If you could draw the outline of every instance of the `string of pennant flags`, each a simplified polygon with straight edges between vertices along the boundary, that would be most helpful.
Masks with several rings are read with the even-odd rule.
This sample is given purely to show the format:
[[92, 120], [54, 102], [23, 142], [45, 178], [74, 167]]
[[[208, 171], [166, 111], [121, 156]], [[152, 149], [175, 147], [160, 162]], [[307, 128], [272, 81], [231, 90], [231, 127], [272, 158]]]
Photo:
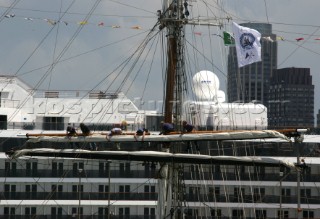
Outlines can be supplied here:
[[[66, 26], [70, 24], [75, 22], [65, 21], [60, 21], [52, 19], [44, 18], [37, 18], [29, 17], [25, 17], [22, 19], [29, 21], [40, 20], [44, 21], [50, 25], [55, 25], [59, 23], [62, 23], [66, 25]], [[121, 28], [128, 28], [138, 30], [142, 29], [143, 28], [139, 25], [136, 25], [128, 27], [123, 27], [119, 25], [107, 25], [102, 21], [99, 22], [93, 25], [95, 25], [101, 27]], [[92, 25], [94, 23], [90, 23], [87, 21], [79, 21], [75, 23], [78, 25], [86, 25], [90, 24]], [[3, 17], [7, 18], [12, 18], [19, 17], [14, 14], [8, 14]]]
[[[102, 21], [101, 21], [97, 23], [89, 23], [89, 22], [85, 20], [83, 21], [79, 21], [75, 23], [78, 25], [95, 25], [99, 27], [108, 27], [116, 29], [119, 28], [128, 28], [138, 30], [144, 29], [140, 25], [136, 25], [128, 27], [117, 25], [107, 25]], [[66, 21], [62, 21], [46, 18], [45, 18], [24, 17], [23, 18], [23, 19], [28, 21], [41, 20], [49, 24], [50, 25], [57, 25], [55, 24], [62, 23], [66, 25], [66, 26], [75, 22]], [[224, 44], [227, 45], [234, 45], [234, 39], [231, 33], [224, 31], [223, 36], [215, 34], [213, 35], [216, 35], [220, 37], [224, 40]], [[263, 39], [267, 41], [273, 42], [274, 41], [285, 41], [284, 37], [278, 36], [277, 35], [276, 39], [271, 39], [270, 35], [265, 37], [260, 37]], [[3, 17], [7, 18], [15, 18], [20, 17], [13, 14], [8, 14]], [[302, 37], [300, 37], [295, 39], [296, 42], [304, 41], [305, 39]], [[194, 35], [201, 36], [203, 35], [202, 32], [194, 32]], [[319, 37], [313, 40], [320, 41], [320, 37]]]
[[[223, 36], [216, 34], [212, 34], [220, 37], [224, 40], [224, 44], [227, 46], [236, 44], [235, 43], [234, 38], [231, 33], [224, 31], [223, 32]], [[276, 36], [276, 39], [273, 39], [269, 36], [261, 37], [261, 39], [271, 42], [278, 41], [285, 41], [286, 39], [284, 37], [280, 36]], [[300, 37], [300, 38], [293, 39], [298, 42], [306, 40], [304, 38]], [[194, 32], [194, 35], [201, 36], [203, 35], [202, 32]], [[320, 38], [316, 38], [313, 40], [320, 41]]]

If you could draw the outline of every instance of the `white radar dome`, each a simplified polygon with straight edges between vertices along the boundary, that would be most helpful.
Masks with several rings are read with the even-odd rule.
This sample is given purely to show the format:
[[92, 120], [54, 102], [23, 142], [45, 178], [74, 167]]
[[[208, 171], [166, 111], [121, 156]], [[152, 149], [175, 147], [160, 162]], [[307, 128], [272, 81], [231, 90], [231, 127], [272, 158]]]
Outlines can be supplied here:
[[211, 101], [217, 101], [217, 94], [222, 94], [218, 93], [220, 82], [217, 76], [213, 72], [204, 70], [195, 74], [193, 78], [193, 84], [194, 92], [198, 99], [202, 100]]

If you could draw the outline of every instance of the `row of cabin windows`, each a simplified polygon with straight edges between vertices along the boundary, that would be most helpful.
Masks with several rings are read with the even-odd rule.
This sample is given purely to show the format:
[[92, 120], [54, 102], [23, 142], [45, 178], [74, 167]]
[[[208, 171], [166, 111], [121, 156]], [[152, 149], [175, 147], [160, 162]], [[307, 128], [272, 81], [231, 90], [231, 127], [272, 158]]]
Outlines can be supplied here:
[[[63, 171], [64, 169], [64, 163], [62, 162], [52, 162], [52, 171]], [[38, 163], [36, 162], [26, 162], [26, 170], [37, 170], [38, 168]], [[5, 162], [5, 170], [16, 170], [17, 168], [16, 162]], [[122, 171], [130, 171], [131, 169], [131, 164], [129, 163], [120, 163], [119, 166], [119, 170]], [[110, 166], [109, 162], [100, 162], [99, 165], [99, 171], [108, 171]], [[236, 175], [245, 173], [246, 171], [246, 167], [244, 166], [236, 166], [233, 170]], [[73, 163], [73, 171], [78, 172], [79, 169], [84, 169], [84, 163], [82, 162], [77, 162]], [[191, 165], [190, 168], [190, 172], [193, 173], [200, 173], [200, 167], [197, 165]], [[265, 167], [254, 167], [254, 169], [255, 173], [264, 174], [265, 174]], [[221, 168], [219, 165], [215, 165], [212, 171], [216, 173], [221, 173]], [[281, 168], [280, 172], [282, 172], [285, 174], [290, 172], [290, 168]]]
[[[52, 171], [62, 171], [64, 170], [64, 166], [63, 162], [52, 162]], [[5, 162], [5, 170], [8, 171], [10, 170], [13, 171], [17, 169], [17, 165], [16, 162]], [[38, 169], [38, 163], [36, 162], [26, 162], [26, 170], [33, 170], [33, 171]], [[129, 171], [131, 170], [131, 166], [130, 163], [120, 163], [119, 166], [119, 170], [122, 171]], [[83, 162], [79, 162], [77, 163], [73, 163], [73, 171], [78, 172], [80, 168], [81, 169], [84, 169], [84, 164]], [[109, 163], [99, 163], [99, 170], [102, 171], [108, 171], [109, 169]]]
[[[29, 215], [36, 216], [37, 214], [37, 208], [35, 207], [25, 207], [24, 211], [25, 215]], [[63, 214], [63, 209], [60, 207], [52, 207], [51, 210], [51, 216], [62, 216]], [[16, 215], [16, 208], [12, 207], [4, 207], [4, 215]], [[118, 215], [130, 215], [130, 208], [128, 207], [124, 207], [126, 208], [118, 208]], [[73, 216], [78, 214], [83, 215], [83, 207], [77, 208], [79, 207], [74, 207], [71, 209], [71, 213]], [[107, 215], [108, 213], [108, 208], [104, 207], [99, 207], [98, 210], [97, 215]], [[144, 215], [155, 215], [155, 208], [144, 208]]]
[[[52, 162], [52, 171], [55, 172], [63, 172], [64, 170], [64, 163], [62, 162]], [[38, 170], [38, 163], [36, 162], [27, 162], [26, 165], [26, 171], [33, 171], [33, 172]], [[129, 163], [120, 163], [119, 166], [119, 170], [122, 172], [127, 172], [131, 171], [131, 164]], [[84, 163], [82, 162], [75, 162], [72, 169], [74, 173], [78, 173], [80, 169], [84, 170]], [[17, 169], [17, 166], [15, 162], [5, 162], [5, 170], [7, 171], [11, 170], [13, 171]], [[100, 162], [99, 165], [99, 171], [109, 171], [110, 164], [108, 162], [104, 163], [105, 162]], [[235, 166], [234, 171], [236, 175], [242, 174], [246, 172], [244, 166]], [[196, 174], [201, 172], [198, 165], [191, 165], [190, 168], [190, 172]], [[254, 169], [255, 173], [259, 173], [260, 175], [264, 175], [265, 173], [265, 168], [263, 167], [255, 167]], [[221, 169], [219, 165], [215, 166], [214, 167], [213, 172], [219, 174], [221, 173]], [[282, 172], [287, 173], [291, 170], [287, 169], [284, 169], [280, 171]], [[146, 166], [147, 169], [150, 166]]]
[[[247, 193], [245, 193], [245, 188], [241, 188], [237, 187], [235, 188], [234, 189], [234, 194], [235, 198], [239, 198]], [[265, 192], [265, 188], [254, 188], [253, 191], [253, 195], [262, 197], [266, 195]], [[4, 192], [9, 192], [13, 193], [16, 192], [16, 185], [12, 184], [5, 184], [4, 187]], [[25, 192], [37, 192], [37, 186], [36, 184], [33, 184], [29, 185], [25, 185]], [[124, 193], [130, 193], [130, 185], [119, 185], [119, 192]], [[189, 187], [189, 195], [193, 195], [200, 194], [200, 187]], [[220, 195], [220, 188], [218, 187], [209, 187], [209, 194], [214, 195]], [[311, 197], [311, 189], [301, 189], [300, 192], [301, 197]], [[282, 188], [281, 193], [282, 197], [290, 197], [291, 195], [291, 189], [287, 188]], [[63, 185], [52, 185], [51, 187], [51, 191], [54, 192], [63, 192]], [[155, 193], [155, 186], [150, 186], [146, 185], [144, 188], [144, 192], [147, 193]], [[83, 192], [83, 185], [80, 186], [80, 191], [79, 190], [79, 185], [72, 185], [72, 192], [79, 192]], [[108, 192], [108, 186], [104, 185], [99, 185], [98, 187], [99, 192]], [[250, 193], [251, 195], [251, 190]]]
[[[37, 192], [37, 185], [35, 184], [31, 184], [33, 185], [25, 185], [25, 192], [29, 193], [33, 193]], [[4, 188], [4, 192], [8, 192], [15, 193], [16, 191], [16, 185], [5, 184]], [[130, 185], [119, 185], [119, 192], [122, 193], [130, 193]], [[52, 185], [51, 187], [51, 191], [54, 192], [63, 192], [63, 185]], [[147, 193], [155, 193], [155, 186], [144, 185], [144, 192]], [[84, 192], [83, 185], [72, 185], [72, 192]], [[104, 185], [98, 185], [99, 193], [102, 193], [110, 191], [109, 190], [108, 186]]]
[[[60, 207], [51, 207], [51, 216], [59, 216], [63, 215], [63, 209]], [[34, 216], [37, 215], [37, 207], [25, 207], [25, 215], [30, 215]], [[263, 219], [267, 217], [267, 210], [256, 210], [255, 213], [256, 219]], [[233, 209], [232, 212], [232, 217], [244, 218], [244, 211], [239, 209]], [[12, 207], [4, 207], [4, 215], [16, 215], [16, 208]], [[118, 208], [118, 215], [130, 215], [130, 210], [129, 206], [124, 208]], [[83, 207], [78, 208], [74, 206], [71, 210], [71, 215], [79, 215], [77, 214], [83, 215]], [[200, 216], [198, 209], [187, 209], [186, 214], [189, 216]], [[222, 213], [221, 209], [211, 209], [211, 216], [222, 217]], [[100, 215], [108, 215], [108, 208], [104, 207], [99, 207], [97, 214]], [[155, 215], [155, 208], [144, 208], [144, 215]], [[303, 211], [303, 218], [314, 218], [314, 211]], [[282, 218], [286, 219], [289, 218], [289, 211], [283, 209], [282, 214]], [[281, 216], [281, 212], [279, 209], [277, 212], [279, 219]]]

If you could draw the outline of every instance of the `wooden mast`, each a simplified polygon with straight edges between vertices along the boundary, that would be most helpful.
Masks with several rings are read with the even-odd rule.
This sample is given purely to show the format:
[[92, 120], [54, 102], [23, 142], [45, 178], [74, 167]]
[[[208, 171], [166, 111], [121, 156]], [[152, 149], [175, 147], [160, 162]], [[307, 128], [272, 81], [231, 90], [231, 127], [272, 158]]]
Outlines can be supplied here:
[[175, 33], [170, 33], [170, 29], [169, 27], [168, 52], [168, 60], [167, 73], [166, 78], [167, 76], [166, 85], [165, 108], [164, 121], [168, 123], [172, 123], [173, 110], [174, 98], [174, 93], [176, 78], [176, 73], [177, 49], [176, 40], [174, 34]]
[[184, 40], [185, 24], [187, 20], [185, 17], [185, 14], [187, 10], [187, 3], [182, 4], [182, 0], [168, 0], [164, 1], [163, 12], [160, 17], [161, 26], [166, 28], [167, 34], [167, 58], [166, 81], [166, 86], [164, 114], [164, 121], [168, 123], [175, 123], [176, 127], [179, 127], [180, 117], [182, 113], [181, 107], [182, 103], [183, 82], [184, 64]]

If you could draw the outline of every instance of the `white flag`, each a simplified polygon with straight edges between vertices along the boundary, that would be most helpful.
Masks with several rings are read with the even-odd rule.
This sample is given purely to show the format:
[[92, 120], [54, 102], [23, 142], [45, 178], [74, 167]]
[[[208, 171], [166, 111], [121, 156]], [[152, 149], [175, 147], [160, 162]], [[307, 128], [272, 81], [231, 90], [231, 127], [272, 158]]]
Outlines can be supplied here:
[[257, 31], [256, 30], [241, 26], [233, 22], [233, 29], [236, 48], [238, 63], [238, 67], [240, 67], [256, 62], [261, 61], [261, 43], [260, 45], [261, 34]]

